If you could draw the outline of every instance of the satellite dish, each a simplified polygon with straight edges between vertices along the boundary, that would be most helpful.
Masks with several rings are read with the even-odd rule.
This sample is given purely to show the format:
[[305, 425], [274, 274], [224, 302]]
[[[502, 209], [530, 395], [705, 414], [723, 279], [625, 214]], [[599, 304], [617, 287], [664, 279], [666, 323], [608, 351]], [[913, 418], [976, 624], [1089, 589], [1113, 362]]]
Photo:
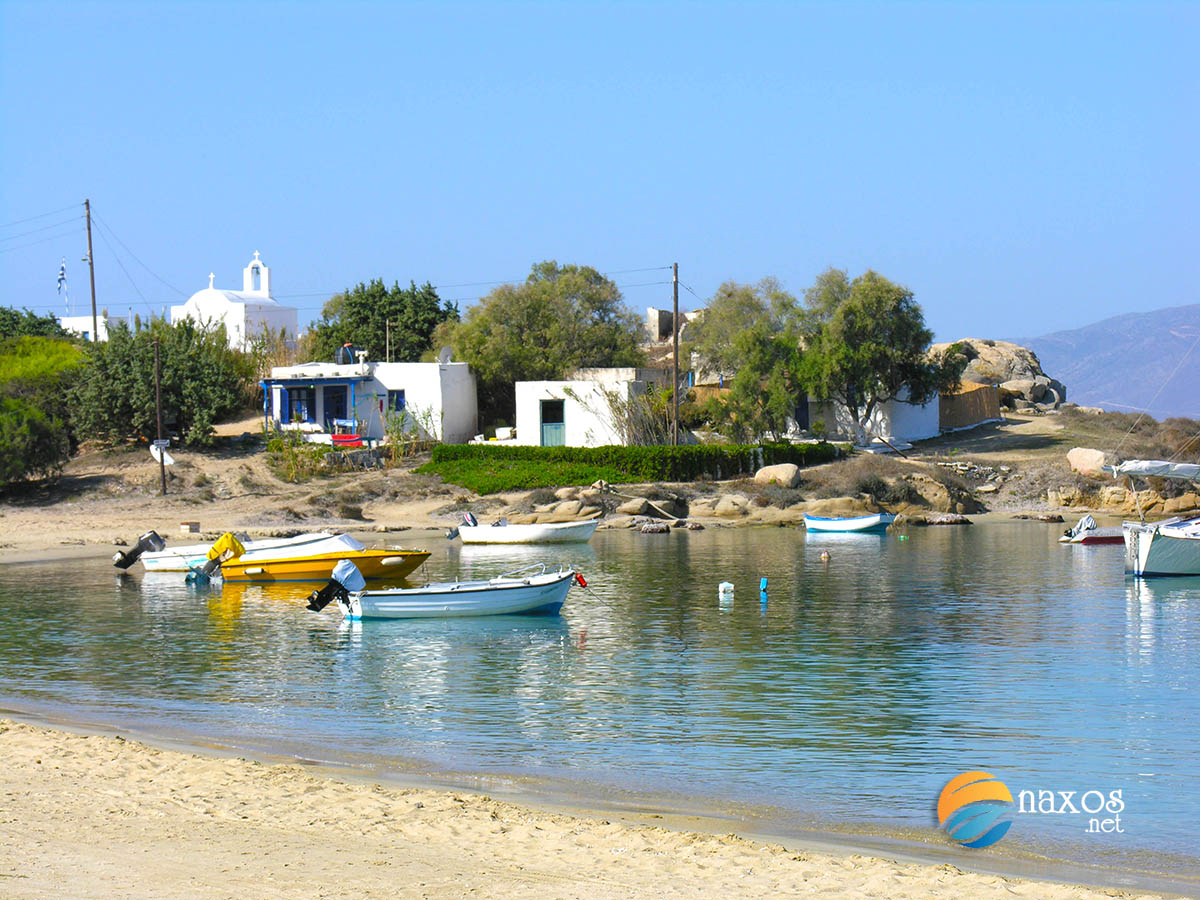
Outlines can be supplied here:
[[438, 362], [443, 365], [450, 363], [452, 356], [452, 347], [446, 346], [441, 349], [438, 355]]

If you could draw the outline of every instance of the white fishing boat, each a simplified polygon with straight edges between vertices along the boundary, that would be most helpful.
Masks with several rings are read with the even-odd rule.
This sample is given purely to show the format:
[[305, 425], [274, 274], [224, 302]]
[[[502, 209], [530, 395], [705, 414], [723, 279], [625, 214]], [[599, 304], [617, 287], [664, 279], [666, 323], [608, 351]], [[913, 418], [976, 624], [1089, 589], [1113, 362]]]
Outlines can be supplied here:
[[[142, 552], [139, 557], [146, 571], [159, 571], [186, 572], [207, 562], [206, 555], [213, 542], [178, 546], [156, 551]], [[318, 542], [325, 541], [336, 536], [329, 533], [319, 532], [308, 534], [302, 534], [287, 538], [274, 538], [241, 542], [246, 554], [252, 554], [264, 551], [285, 551], [291, 556], [291, 551], [300, 550]]]
[[559, 523], [511, 524], [502, 519], [491, 525], [480, 525], [472, 514], [468, 513], [463, 516], [464, 522], [449, 533], [447, 537], [459, 536], [464, 544], [519, 544], [587, 542], [596, 530], [599, 520], [595, 519]]
[[[1200, 575], [1200, 516], [1178, 517], [1155, 523], [1126, 521], [1123, 527], [1125, 550], [1125, 573], [1140, 577]], [[1200, 464], [1181, 463], [1153, 460], [1130, 460], [1105, 469], [1112, 472], [1115, 477], [1159, 477], [1200, 483]]]
[[853, 517], [824, 517], [805, 514], [804, 520], [807, 531], [815, 532], [864, 533], [884, 531], [896, 519], [893, 514], [882, 512]]
[[587, 583], [571, 568], [548, 573], [543, 563], [487, 580], [435, 583], [420, 587], [367, 590], [363, 579], [351, 563], [344, 562], [335, 567], [330, 583], [310, 596], [308, 608], [318, 612], [334, 598], [347, 618], [352, 620], [379, 619], [462, 617], [510, 614], [556, 614], [561, 609], [572, 582]]

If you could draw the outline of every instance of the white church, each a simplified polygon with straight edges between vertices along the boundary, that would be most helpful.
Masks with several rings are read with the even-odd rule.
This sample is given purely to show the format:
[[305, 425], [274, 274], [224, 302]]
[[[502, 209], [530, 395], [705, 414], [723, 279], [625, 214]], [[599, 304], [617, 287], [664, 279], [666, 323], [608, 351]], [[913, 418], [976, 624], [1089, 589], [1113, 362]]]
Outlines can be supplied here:
[[270, 269], [260, 260], [258, 251], [243, 271], [243, 285], [240, 291], [216, 289], [213, 285], [215, 276], [210, 272], [208, 288], [194, 293], [183, 305], [171, 307], [171, 323], [175, 324], [188, 317], [201, 324], [224, 322], [230, 347], [241, 350], [249, 349], [252, 339], [268, 330], [274, 333], [284, 332], [285, 340], [295, 341], [298, 333], [298, 314], [296, 308], [281, 305], [271, 296]]

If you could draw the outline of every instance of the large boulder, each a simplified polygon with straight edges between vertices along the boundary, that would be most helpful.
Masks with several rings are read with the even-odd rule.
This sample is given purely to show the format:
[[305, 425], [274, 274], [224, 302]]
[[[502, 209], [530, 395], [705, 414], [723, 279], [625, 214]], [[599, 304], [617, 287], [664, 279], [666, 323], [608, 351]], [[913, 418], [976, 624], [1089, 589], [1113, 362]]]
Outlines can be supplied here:
[[1074, 447], [1067, 454], [1067, 462], [1071, 469], [1085, 476], [1092, 477], [1105, 477], [1102, 468], [1105, 462], [1104, 452], [1093, 448]]
[[790, 463], [782, 463], [761, 468], [755, 473], [754, 479], [755, 483], [762, 484], [778, 483], [786, 488], [794, 488], [800, 483], [800, 467]]
[[[957, 341], [968, 362], [962, 377], [963, 382], [1000, 385], [1002, 395], [1017, 397], [1031, 403], [1042, 401], [1059, 404], [1067, 400], [1067, 390], [1065, 385], [1045, 373], [1036, 354], [1031, 350], [1011, 342], [987, 339], [968, 338]], [[949, 347], [952, 343], [939, 343], [930, 348], [931, 354], [939, 354]]]

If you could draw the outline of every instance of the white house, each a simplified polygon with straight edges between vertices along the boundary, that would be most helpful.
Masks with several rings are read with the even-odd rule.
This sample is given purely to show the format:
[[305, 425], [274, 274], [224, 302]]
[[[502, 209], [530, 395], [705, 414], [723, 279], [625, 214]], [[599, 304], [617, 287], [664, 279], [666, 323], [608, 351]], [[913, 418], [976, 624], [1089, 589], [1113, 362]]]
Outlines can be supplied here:
[[520, 445], [593, 447], [626, 443], [614, 419], [610, 396], [622, 402], [645, 392], [651, 384], [669, 384], [670, 373], [662, 370], [637, 368], [604, 368], [577, 370], [572, 380], [515, 382], [516, 426], [515, 443]]
[[[866, 429], [868, 438], [881, 437], [893, 444], [908, 443], [939, 436], [940, 432], [940, 398], [936, 395], [925, 404], [917, 405], [902, 399], [890, 400], [877, 405], [868, 421]], [[808, 422], [802, 424], [807, 428], [818, 419], [823, 421], [828, 435], [857, 440], [857, 426], [848, 409], [842, 404], [833, 402], [821, 404], [811, 400], [808, 404]], [[906, 395], [906, 389], [901, 393]]]
[[241, 291], [224, 290], [213, 288], [214, 275], [210, 272], [208, 288], [194, 293], [183, 305], [171, 307], [171, 323], [175, 324], [188, 317], [201, 324], [224, 322], [230, 348], [246, 350], [254, 338], [268, 330], [274, 333], [284, 332], [285, 340], [295, 340], [298, 332], [298, 316], [296, 308], [280, 305], [271, 295], [270, 269], [260, 260], [258, 251], [243, 271], [243, 286]]
[[385, 435], [388, 415], [404, 415], [406, 429], [448, 443], [466, 443], [475, 433], [477, 421], [476, 380], [465, 362], [439, 362], [371, 363], [366, 361], [347, 365], [319, 362], [272, 368], [270, 378], [264, 380], [264, 414], [268, 427], [302, 432], [309, 441], [332, 442], [334, 434], [355, 434], [367, 440], [381, 440]]
[[[65, 316], [58, 317], [59, 324], [67, 331], [80, 336], [85, 340], [92, 341], [97, 339], [92, 335], [93, 323], [93, 317], [89, 315]], [[99, 341], [108, 341], [109, 330], [119, 324], [128, 322], [125, 317], [106, 315], [98, 312], [95, 323]]]

